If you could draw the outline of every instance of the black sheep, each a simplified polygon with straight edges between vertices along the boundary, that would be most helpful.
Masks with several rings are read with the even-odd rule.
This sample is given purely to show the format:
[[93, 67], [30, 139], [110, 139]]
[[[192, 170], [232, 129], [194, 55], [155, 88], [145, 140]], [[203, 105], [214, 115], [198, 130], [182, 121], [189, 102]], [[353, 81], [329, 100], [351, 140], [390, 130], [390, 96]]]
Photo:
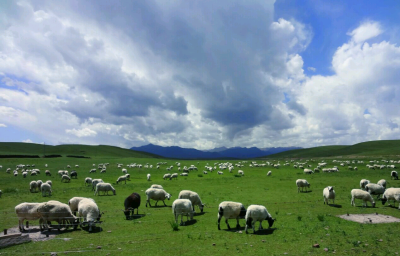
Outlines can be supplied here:
[[74, 169], [73, 172], [72, 170], [70, 174], [72, 179], [74, 176], [77, 180], [77, 173]]
[[133, 216], [135, 207], [137, 210], [137, 215], [138, 213], [138, 209], [140, 205], [141, 201], [140, 196], [138, 193], [133, 193], [125, 199], [124, 204], [125, 209], [124, 212], [125, 215], [127, 220], [131, 219]]

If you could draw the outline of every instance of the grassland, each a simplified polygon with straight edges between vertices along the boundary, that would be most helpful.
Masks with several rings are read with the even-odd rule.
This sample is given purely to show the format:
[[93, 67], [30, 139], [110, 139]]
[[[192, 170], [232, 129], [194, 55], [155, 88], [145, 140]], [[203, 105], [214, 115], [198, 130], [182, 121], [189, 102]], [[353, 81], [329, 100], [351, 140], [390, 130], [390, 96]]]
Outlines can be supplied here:
[[[288, 166], [281, 166], [280, 170], [269, 167], [249, 167], [249, 161], [241, 168], [246, 174], [242, 177], [235, 177], [238, 167], [230, 174], [226, 169], [223, 176], [215, 172], [199, 177], [206, 164], [214, 165], [217, 161], [178, 161], [183, 165], [198, 165], [199, 171], [190, 173], [188, 177], [179, 176], [178, 180], [163, 180], [162, 176], [166, 172], [166, 166], [175, 165], [176, 160], [130, 157], [116, 157], [113, 153], [111, 157], [97, 155], [89, 159], [54, 158], [50, 159], [0, 159], [0, 189], [4, 192], [0, 202], [0, 230], [17, 226], [18, 222], [13, 207], [22, 202], [42, 202], [50, 200], [56, 200], [67, 203], [72, 196], [81, 196], [94, 198], [104, 214], [101, 232], [89, 233], [81, 229], [71, 232], [61, 232], [56, 239], [13, 246], [0, 251], [2, 255], [39, 255], [54, 252], [73, 254], [98, 255], [229, 255], [233, 254], [254, 255], [325, 255], [324, 247], [338, 255], [353, 255], [366, 253], [368, 255], [392, 255], [396, 252], [400, 253], [399, 237], [400, 223], [380, 224], [360, 224], [340, 219], [335, 215], [343, 214], [376, 213], [400, 217], [400, 211], [396, 208], [384, 206], [377, 200], [377, 208], [363, 208], [358, 200], [357, 207], [350, 206], [350, 190], [359, 187], [359, 179], [366, 178], [374, 182], [384, 178], [389, 182], [388, 187], [400, 187], [400, 181], [390, 180], [390, 170], [369, 170], [362, 164], [355, 164], [360, 170], [352, 171], [342, 167], [338, 173], [322, 173], [306, 176], [298, 169]], [[222, 230], [217, 230], [217, 208], [219, 203], [226, 200], [242, 202], [246, 206], [253, 204], [265, 205], [276, 221], [272, 229], [248, 234], [227, 230], [224, 220], [220, 221]], [[204, 214], [195, 216], [195, 222], [179, 227], [179, 231], [173, 231], [169, 223], [173, 218], [171, 207], [173, 201], [182, 189], [188, 189], [198, 192], [206, 206]], [[159, 169], [149, 169], [127, 168], [132, 178], [125, 184], [115, 185], [117, 196], [94, 196], [90, 188], [84, 186], [84, 177], [101, 178], [106, 182], [114, 183], [122, 173], [116, 163], [128, 164], [135, 163], [156, 165], [159, 161], [168, 162]], [[166, 207], [145, 207], [145, 190], [152, 184], [161, 184], [172, 196]], [[144, 216], [127, 222], [122, 212], [124, 198], [133, 192], [138, 192], [142, 197], [142, 204], [138, 212]], [[53, 195], [49, 198], [43, 198], [40, 193], [29, 193], [29, 181], [40, 179], [44, 181], [48, 179], [44, 174], [45, 169], [52, 171]], [[17, 164], [35, 164], [41, 171], [40, 176], [23, 178], [19, 175], [15, 177], [5, 172], [8, 167], [14, 169]], [[58, 170], [74, 164], [81, 166], [77, 170], [79, 178], [69, 183], [62, 183], [56, 174]], [[329, 185], [335, 186], [337, 198], [335, 202], [336, 207], [323, 205], [322, 190]], [[311, 193], [298, 193], [294, 181], [299, 178], [306, 178], [311, 184]], [[89, 175], [92, 164], [110, 163], [105, 175], [98, 173]], [[151, 173], [152, 179], [149, 183], [146, 179], [146, 173]], [[321, 248], [311, 248], [314, 243], [319, 243]], [[266, 177], [268, 170], [272, 170], [272, 176]], [[339, 165], [330, 161], [328, 166]], [[235, 221], [230, 219], [230, 225], [234, 226]], [[314, 167], [318, 162], [310, 162]], [[244, 219], [239, 222], [244, 227]], [[30, 224], [38, 224], [37, 220]], [[240, 161], [230, 161], [235, 164]], [[46, 163], [50, 166], [44, 169]], [[172, 172], [177, 172], [176, 166]], [[61, 238], [71, 238], [66, 241]]]
[[288, 151], [268, 156], [268, 158], [278, 159], [289, 158], [309, 158], [344, 157], [348, 158], [363, 157], [380, 157], [378, 158], [387, 157], [400, 157], [400, 140], [382, 140], [380, 141], [372, 141], [360, 143], [354, 145], [346, 146], [342, 145], [334, 146], [325, 146], [302, 149]]

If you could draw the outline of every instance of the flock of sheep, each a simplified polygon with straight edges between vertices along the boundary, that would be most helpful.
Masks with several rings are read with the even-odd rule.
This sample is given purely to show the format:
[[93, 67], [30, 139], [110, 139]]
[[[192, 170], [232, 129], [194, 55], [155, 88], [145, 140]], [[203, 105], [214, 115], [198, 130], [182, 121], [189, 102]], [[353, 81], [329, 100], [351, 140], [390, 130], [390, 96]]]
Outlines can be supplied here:
[[[51, 221], [55, 221], [59, 224], [58, 228], [72, 226], [76, 229], [78, 225], [89, 226], [89, 232], [99, 222], [102, 215], [95, 201], [91, 198], [74, 197], [66, 204], [53, 200], [42, 203], [21, 203], [14, 208], [18, 217], [20, 231], [24, 230], [23, 220], [39, 220], [40, 229], [48, 229]], [[218, 229], [220, 229], [220, 221], [224, 216], [226, 225], [230, 229], [228, 219], [237, 219], [236, 227], [240, 227], [239, 220], [245, 218], [245, 232], [250, 226], [255, 233], [255, 222], [260, 221], [259, 229], [262, 230], [262, 221], [266, 220], [270, 228], [275, 221], [264, 205], [251, 205], [245, 208], [243, 204], [238, 202], [224, 201], [218, 205]], [[386, 180], [382, 179], [375, 184], [363, 178], [360, 182], [360, 189], [351, 189], [351, 205], [355, 205], [355, 199], [362, 199], [364, 207], [368, 201], [375, 207], [375, 202], [372, 195], [382, 196], [382, 203], [392, 200], [400, 202], [400, 188], [386, 188]], [[205, 206], [196, 192], [188, 190], [182, 190], [172, 205], [172, 210], [176, 224], [180, 215], [181, 217], [180, 225], [184, 225], [183, 216], [187, 216], [187, 220], [192, 220], [195, 213], [195, 206], [199, 207], [201, 214]], [[156, 201], [155, 207], [161, 200], [166, 207], [165, 200], [170, 200], [171, 194], [167, 193], [161, 185], [154, 184], [145, 191], [147, 205], [151, 207], [150, 200]], [[101, 179], [93, 179], [87, 176], [84, 182], [85, 186], [90, 185], [95, 195], [104, 194], [111, 192], [116, 196], [116, 190], [110, 183], [106, 183]], [[124, 200], [124, 214], [127, 219], [133, 218], [135, 208], [137, 212], [141, 202], [139, 193], [133, 193]], [[325, 162], [318, 163], [318, 167], [312, 170], [311, 165], [306, 162], [302, 163], [293, 163], [293, 168], [301, 168], [308, 175], [321, 172], [339, 172], [339, 167], [327, 168]], [[243, 161], [234, 165], [230, 163], [216, 163], [212, 166], [206, 165], [203, 173], [206, 174], [218, 169], [217, 174], [223, 174], [223, 170], [228, 169], [231, 173], [235, 167], [243, 168], [247, 161]], [[31, 193], [41, 191], [43, 196], [51, 196], [52, 180], [44, 182], [38, 180], [30, 182], [29, 189]], [[29, 173], [33, 177], [41, 173], [39, 169], [28, 169], [23, 165], [19, 165], [13, 173], [16, 177], [20, 171], [25, 178]], [[330, 199], [334, 204], [336, 194], [333, 186], [328, 186], [323, 189], [324, 204], [329, 204]], [[62, 182], [71, 182], [71, 178], [77, 178], [78, 173], [74, 171], [59, 170], [58, 173]], [[311, 184], [305, 179], [297, 179], [296, 184], [298, 193], [309, 188]], [[182, 176], [187, 175], [192, 171], [197, 170], [197, 166], [191, 165], [188, 169], [185, 165], [181, 170], [180, 163], [175, 163]], [[124, 175], [117, 178], [117, 184], [131, 180], [129, 173], [119, 163], [117, 168], [121, 168]], [[261, 163], [251, 162], [248, 167], [269, 166], [279, 169], [281, 163]], [[373, 165], [367, 164], [367, 168], [389, 168], [394, 169], [396, 165]], [[178, 178], [178, 173], [168, 173], [163, 176], [164, 180]], [[351, 167], [348, 162], [340, 162], [341, 167], [346, 167], [350, 170], [357, 170], [357, 167]], [[105, 173], [107, 168], [108, 164], [99, 164], [100, 173]], [[391, 170], [391, 179], [398, 179], [397, 171]], [[127, 167], [143, 168], [141, 164], [131, 164]], [[238, 175], [244, 176], [244, 170], [239, 170]], [[175, 166], [168, 166], [166, 170], [171, 171]], [[157, 170], [162, 165], [167, 163], [157, 163]], [[51, 176], [50, 171], [45, 170], [46, 176]], [[144, 168], [152, 168], [152, 165], [145, 164]], [[97, 169], [93, 168], [88, 173], [95, 173]], [[147, 180], [151, 181], [151, 174], [147, 174]], [[12, 169], [8, 168], [5, 172], [10, 173]], [[268, 171], [267, 176], [271, 176], [272, 171]], [[285, 161], [284, 166], [292, 164]], [[2, 194], [0, 189], [0, 198]]]

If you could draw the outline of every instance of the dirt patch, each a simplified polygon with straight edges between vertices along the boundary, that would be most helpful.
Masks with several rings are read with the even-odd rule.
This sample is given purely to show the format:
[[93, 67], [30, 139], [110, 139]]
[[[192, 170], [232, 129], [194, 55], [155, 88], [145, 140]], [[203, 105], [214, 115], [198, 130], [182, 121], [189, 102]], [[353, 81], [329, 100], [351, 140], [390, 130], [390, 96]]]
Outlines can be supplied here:
[[[65, 231], [64, 230], [60, 231], [56, 230], [46, 231], [41, 232], [39, 226], [30, 226], [30, 228], [25, 231], [22, 232], [22, 235], [28, 235], [31, 240], [34, 241], [43, 241], [56, 238], [57, 235], [60, 234], [65, 233], [71, 230], [72, 229]], [[7, 235], [17, 234], [21, 233], [19, 230], [18, 226], [15, 227], [7, 229]], [[4, 232], [0, 232], [0, 237], [4, 237]], [[65, 240], [67, 240], [66, 241], [71, 239], [69, 238], [61, 238]]]
[[350, 215], [344, 214], [346, 215], [340, 215], [336, 216], [339, 217], [343, 219], [360, 223], [367, 224], [374, 224], [385, 223], [400, 222], [400, 219], [395, 217], [386, 215], [378, 214], [348, 214]]

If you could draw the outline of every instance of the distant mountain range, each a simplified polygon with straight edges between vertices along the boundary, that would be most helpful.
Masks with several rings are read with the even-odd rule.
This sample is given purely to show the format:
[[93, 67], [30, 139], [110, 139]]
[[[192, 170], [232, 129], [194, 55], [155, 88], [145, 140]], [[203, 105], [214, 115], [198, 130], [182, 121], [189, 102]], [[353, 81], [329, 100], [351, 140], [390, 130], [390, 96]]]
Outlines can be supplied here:
[[221, 147], [203, 151], [191, 148], [183, 148], [176, 146], [165, 147], [149, 144], [144, 146], [138, 147], [132, 147], [131, 150], [139, 151], [144, 152], [155, 154], [160, 156], [168, 158], [187, 159], [242, 159], [255, 158], [269, 155], [296, 149], [302, 149], [299, 147], [285, 147], [259, 148], [255, 147], [247, 148], [237, 147], [231, 148]]

